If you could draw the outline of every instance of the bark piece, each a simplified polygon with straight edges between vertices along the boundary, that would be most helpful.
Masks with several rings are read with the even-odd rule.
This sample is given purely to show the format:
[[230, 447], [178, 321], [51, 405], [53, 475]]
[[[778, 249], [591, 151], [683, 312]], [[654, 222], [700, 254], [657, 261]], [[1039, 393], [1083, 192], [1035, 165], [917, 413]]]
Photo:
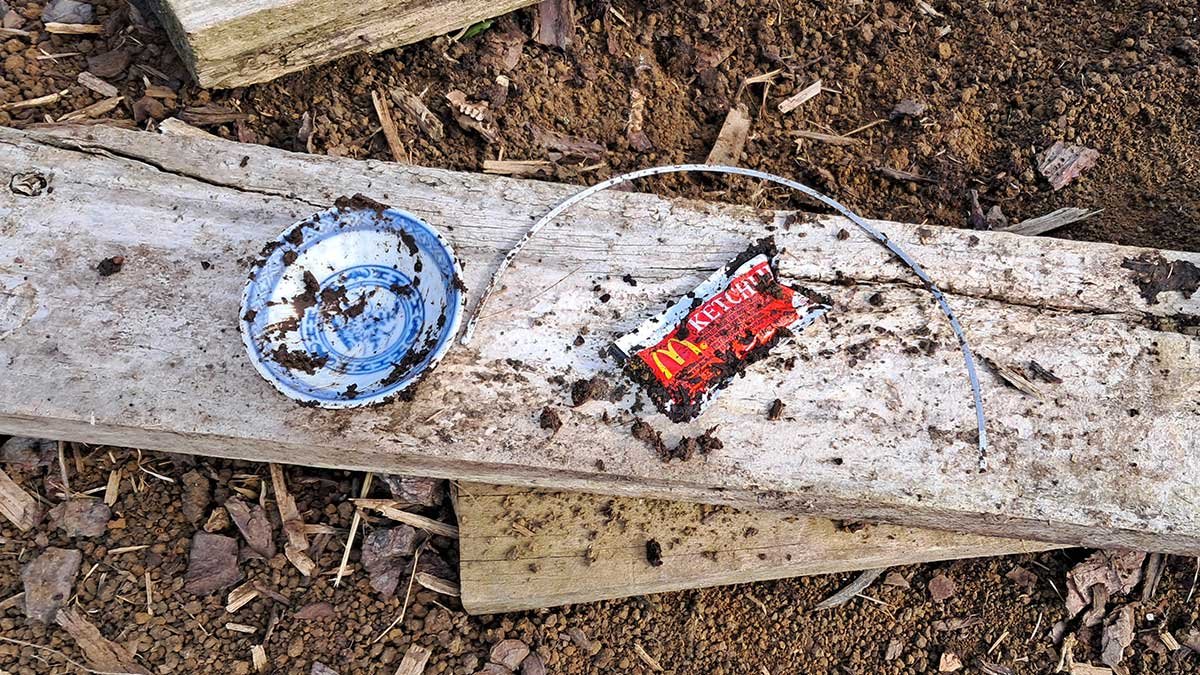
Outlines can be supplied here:
[[535, 25], [534, 38], [540, 44], [566, 50], [570, 45], [574, 36], [574, 13], [575, 5], [574, 0], [543, 0], [536, 6], [537, 21]]
[[83, 653], [89, 666], [95, 670], [110, 673], [120, 673], [128, 675], [150, 675], [149, 671], [138, 664], [132, 652], [124, 646], [107, 639], [80, 613], [74, 609], [64, 609], [57, 612], [55, 620], [74, 640]]
[[1039, 579], [1037, 575], [1024, 567], [1017, 565], [1004, 576], [1021, 586], [1029, 590], [1035, 588]]
[[420, 98], [402, 87], [392, 87], [389, 92], [393, 102], [408, 114], [423, 132], [433, 140], [440, 141], [444, 138], [444, 130], [441, 120], [422, 102]]
[[1115, 613], [1115, 617], [1111, 617], [1102, 634], [1101, 646], [1102, 650], [1101, 661], [1112, 668], [1117, 668], [1123, 659], [1125, 650], [1132, 642], [1134, 637], [1136, 605], [1131, 604], [1122, 607]]
[[52, 441], [20, 437], [12, 437], [0, 445], [0, 464], [11, 464], [26, 468], [33, 468], [49, 466], [57, 460], [57, 444]]
[[1041, 153], [1038, 159], [1038, 171], [1047, 179], [1054, 191], [1058, 191], [1080, 176], [1083, 172], [1095, 165], [1100, 155], [1098, 151], [1088, 147], [1056, 141], [1052, 146]]
[[48, 623], [53, 621], [58, 610], [65, 605], [72, 592], [73, 583], [82, 563], [82, 553], [77, 550], [51, 547], [32, 560], [23, 568], [21, 576], [24, 588], [25, 615], [28, 619]]
[[124, 73], [129, 66], [131, 58], [128, 52], [123, 49], [117, 49], [88, 57], [88, 71], [100, 78], [113, 78]]
[[0, 513], [22, 532], [27, 531], [35, 525], [40, 514], [40, 507], [33, 497], [14, 481], [9, 476], [6, 472], [0, 469]]
[[68, 537], [95, 537], [103, 535], [107, 530], [107, 526], [111, 516], [111, 510], [106, 504], [99, 500], [80, 498], [60, 503], [51, 509], [48, 515], [58, 528], [63, 530]]
[[324, 620], [331, 619], [336, 617], [336, 612], [333, 606], [327, 602], [316, 602], [304, 606], [294, 614], [294, 618], [301, 620]]
[[741, 156], [749, 131], [751, 122], [747, 106], [741, 103], [730, 109], [706, 160], [706, 164], [723, 165], [737, 165], [740, 161]]
[[211, 500], [211, 494], [210, 481], [196, 470], [185, 472], [182, 477], [182, 510], [186, 518], [194, 525], [198, 524], [204, 517]]
[[530, 653], [529, 645], [517, 639], [505, 639], [495, 644], [490, 651], [489, 656], [490, 661], [501, 665], [511, 670], [516, 670]]
[[250, 548], [259, 555], [268, 559], [274, 556], [277, 551], [273, 536], [273, 527], [264, 509], [257, 504], [249, 505], [239, 497], [233, 497], [226, 501], [225, 506], [233, 522]]
[[184, 589], [196, 595], [204, 595], [234, 585], [242, 579], [242, 574], [238, 567], [238, 548], [237, 541], [231, 537], [203, 532], [198, 532], [193, 538], [190, 550]]
[[381, 477], [395, 500], [409, 504], [432, 507], [442, 505], [446, 492], [446, 481], [442, 479], [423, 477], [384, 474]]
[[410, 526], [401, 524], [394, 527], [374, 530], [364, 540], [361, 560], [370, 577], [371, 586], [385, 597], [392, 597], [402, 577], [406, 576], [409, 566], [409, 560], [416, 550], [417, 538], [416, 530]]
[[380, 92], [372, 90], [371, 95], [373, 105], [393, 161], [398, 162], [403, 162], [406, 158], [403, 144], [401, 140], [387, 99]]
[[1091, 590], [1094, 586], [1102, 586], [1110, 595], [1127, 593], [1133, 589], [1141, 579], [1143, 563], [1147, 554], [1143, 552], [1131, 551], [1101, 551], [1094, 553], [1067, 573], [1067, 591], [1065, 600], [1068, 617], [1072, 619], [1093, 601]]
[[105, 99], [84, 107], [62, 116], [58, 119], [58, 123], [66, 123], [95, 118], [110, 112], [118, 106], [124, 98], [119, 96], [113, 98]]
[[547, 668], [544, 661], [540, 655], [535, 652], [531, 652], [520, 664], [520, 675], [547, 675]]

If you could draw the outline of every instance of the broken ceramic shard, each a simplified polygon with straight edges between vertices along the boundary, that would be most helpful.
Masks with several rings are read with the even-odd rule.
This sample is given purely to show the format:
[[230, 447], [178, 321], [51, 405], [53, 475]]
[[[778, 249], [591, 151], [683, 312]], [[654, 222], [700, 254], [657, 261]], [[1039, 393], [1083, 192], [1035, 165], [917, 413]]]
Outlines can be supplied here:
[[676, 423], [696, 418], [717, 393], [748, 365], [764, 358], [777, 343], [793, 335], [830, 309], [826, 299], [804, 289], [792, 288], [778, 283], [775, 267], [776, 248], [771, 237], [758, 241], [687, 295], [613, 344], [629, 376], [644, 387], [660, 412]]

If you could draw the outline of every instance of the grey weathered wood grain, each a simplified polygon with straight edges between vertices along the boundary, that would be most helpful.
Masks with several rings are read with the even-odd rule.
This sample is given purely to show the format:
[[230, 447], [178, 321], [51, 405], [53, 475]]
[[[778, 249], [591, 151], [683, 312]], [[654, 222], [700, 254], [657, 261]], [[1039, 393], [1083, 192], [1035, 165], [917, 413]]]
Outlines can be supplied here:
[[[355, 191], [407, 209], [447, 233], [465, 265], [467, 286], [477, 292], [501, 257], [536, 216], [573, 190], [570, 186], [289, 153], [262, 147], [93, 127], [48, 136], [0, 129], [0, 186], [12, 171], [51, 174], [54, 192], [31, 198], [0, 190], [0, 431], [236, 457], [746, 506], [1065, 543], [1200, 554], [1200, 402], [1200, 339], [1189, 325], [1200, 312], [1200, 296], [1171, 291], [1144, 299], [1128, 261], [1160, 259], [1173, 270], [1200, 263], [1199, 255], [881, 222], [878, 226], [909, 249], [948, 293], [978, 351], [1001, 364], [1020, 366], [1033, 358], [1065, 381], [1045, 388], [1045, 402], [1012, 389], [986, 370], [981, 374], [993, 446], [990, 472], [978, 474], [972, 410], [956, 344], [927, 294], [900, 265], [838, 217], [798, 218], [632, 193], [601, 194], [544, 231], [511, 269], [470, 346], [456, 348], [422, 385], [416, 400], [366, 410], [333, 412], [296, 407], [255, 374], [241, 348], [236, 325], [242, 280], [253, 253], [285, 226]], [[716, 424], [726, 447], [706, 458], [665, 465], [628, 434], [633, 396], [570, 408], [567, 381], [599, 374], [623, 384], [621, 373], [597, 355], [608, 342], [686, 291], [770, 226], [782, 247], [781, 274], [833, 297], [834, 312], [738, 379], [694, 424], [674, 425], [643, 412], [672, 441]], [[102, 280], [94, 271], [100, 258], [125, 255], [124, 271]], [[564, 427], [552, 435], [537, 424], [546, 405], [559, 409]], [[764, 412], [775, 397], [788, 404], [784, 419], [768, 423]]]
[[[1033, 552], [1057, 547], [1053, 544], [951, 533], [886, 525], [842, 525], [823, 519], [659, 500], [615, 497], [473, 483], [459, 484], [456, 508], [459, 524], [461, 602], [470, 614], [488, 614], [711, 586], [911, 564], [939, 560]], [[646, 558], [646, 541], [652, 539], [661, 544], [663, 565], [651, 566]]]
[[445, 33], [537, 2], [533, 0], [362, 0], [358, 2], [327, 0], [153, 0], [152, 4], [179, 52], [202, 86], [216, 88], [234, 87], [265, 81], [353, 53], [383, 51]]

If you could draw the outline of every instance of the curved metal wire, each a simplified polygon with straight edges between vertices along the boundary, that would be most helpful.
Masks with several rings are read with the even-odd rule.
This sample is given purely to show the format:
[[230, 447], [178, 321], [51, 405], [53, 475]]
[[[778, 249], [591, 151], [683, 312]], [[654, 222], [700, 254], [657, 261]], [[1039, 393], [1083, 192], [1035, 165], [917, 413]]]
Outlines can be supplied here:
[[848, 219], [869, 236], [886, 248], [912, 270], [930, 292], [947, 318], [957, 338], [963, 356], [974, 401], [977, 425], [980, 469], [986, 471], [986, 456], [988, 445], [982, 397], [974, 356], [960, 323], [943, 294], [922, 267], [898, 245], [844, 205], [804, 184], [776, 175], [752, 169], [724, 165], [684, 164], [646, 168], [616, 176], [575, 193], [558, 204], [534, 223], [522, 238], [504, 258], [483, 292], [463, 332], [461, 344], [467, 344], [472, 338], [483, 308], [495, 290], [500, 278], [520, 252], [539, 231], [569, 208], [599, 192], [627, 182], [651, 176], [675, 173], [695, 172], [740, 175], [763, 180], [787, 187], [830, 207]]

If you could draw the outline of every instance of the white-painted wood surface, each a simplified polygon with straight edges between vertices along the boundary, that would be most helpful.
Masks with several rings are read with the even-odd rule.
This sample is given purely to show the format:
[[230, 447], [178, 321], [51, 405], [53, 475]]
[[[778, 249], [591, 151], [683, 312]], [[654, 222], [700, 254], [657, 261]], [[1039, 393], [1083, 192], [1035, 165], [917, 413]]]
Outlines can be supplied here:
[[[922, 262], [949, 296], [977, 350], [1002, 364], [1021, 366], [1033, 358], [1065, 381], [1043, 385], [1044, 402], [1007, 386], [985, 368], [982, 375], [992, 445], [991, 471], [978, 474], [971, 403], [959, 353], [930, 297], [884, 251], [838, 217], [803, 218], [631, 193], [602, 193], [544, 231], [512, 268], [469, 347], [457, 347], [421, 386], [416, 399], [367, 410], [332, 412], [296, 407], [253, 372], [238, 339], [237, 312], [244, 275], [257, 249], [286, 226], [355, 192], [407, 209], [448, 234], [465, 266], [466, 283], [474, 293], [531, 221], [574, 188], [530, 181], [288, 153], [263, 147], [92, 127], [47, 136], [0, 129], [0, 186], [16, 171], [49, 174], [54, 192], [33, 198], [0, 189], [0, 432], [283, 462], [400, 472], [601, 493], [720, 503], [1065, 543], [1200, 554], [1200, 395], [1200, 337], [1184, 324], [1200, 313], [1200, 294], [1160, 293], [1151, 304], [1141, 296], [1128, 260], [1159, 260], [1175, 271], [1200, 262], [1200, 255], [890, 223], [878, 225]], [[834, 312], [738, 378], [694, 424], [675, 425], [643, 412], [670, 442], [715, 425], [725, 447], [705, 458], [666, 465], [629, 434], [633, 396], [570, 407], [569, 382], [598, 374], [625, 385], [616, 367], [597, 356], [608, 341], [653, 314], [771, 227], [784, 250], [782, 275], [833, 296]], [[112, 254], [127, 257], [123, 272], [101, 279], [94, 267]], [[544, 406], [556, 407], [565, 424], [553, 435], [537, 423]], [[765, 410], [776, 397], [788, 405], [781, 421], [767, 422]]]
[[152, 4], [180, 54], [203, 87], [226, 88], [262, 82], [352, 53], [382, 51], [446, 33], [533, 3], [537, 0], [361, 0], [355, 3], [336, 0], [153, 0]]
[[[472, 614], [489, 614], [728, 584], [903, 565], [950, 559], [1034, 552], [1053, 548], [1057, 545], [884, 525], [850, 524], [773, 512], [755, 512], [682, 502], [614, 497], [482, 484], [459, 483], [456, 506], [459, 522], [460, 583], [463, 606]], [[646, 541], [654, 540], [662, 547], [662, 565], [654, 566], [647, 561]]]

